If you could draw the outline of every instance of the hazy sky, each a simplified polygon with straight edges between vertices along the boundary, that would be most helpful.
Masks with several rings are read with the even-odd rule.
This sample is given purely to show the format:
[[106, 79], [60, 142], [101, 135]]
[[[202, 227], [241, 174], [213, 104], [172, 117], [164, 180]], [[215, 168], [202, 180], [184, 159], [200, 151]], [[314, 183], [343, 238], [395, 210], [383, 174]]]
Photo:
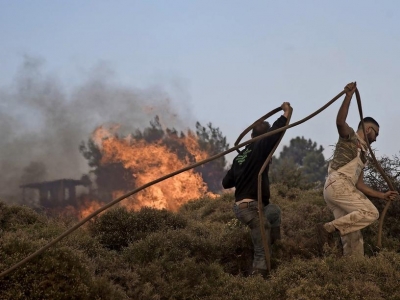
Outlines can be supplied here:
[[[400, 78], [400, 1], [200, 1], [41, 1], [0, 0], [0, 147], [2, 168], [12, 168], [17, 163], [21, 169], [28, 163], [52, 155], [65, 158], [65, 162], [55, 161], [49, 172], [55, 176], [68, 176], [76, 178], [84, 170], [66, 159], [73, 152], [79, 158], [78, 145], [101, 122], [120, 122], [129, 127], [138, 126], [151, 119], [151, 113], [165, 114], [164, 121], [175, 126], [193, 126], [197, 120], [204, 124], [211, 122], [226, 135], [231, 146], [242, 131], [256, 119], [278, 106], [284, 101], [289, 101], [294, 109], [292, 122], [302, 119], [319, 108], [340, 92], [349, 81], [357, 81], [363, 104], [364, 116], [372, 116], [381, 124], [379, 140], [372, 146], [378, 150], [377, 156], [398, 154], [400, 149], [396, 122], [399, 114]], [[326, 148], [325, 157], [329, 157], [337, 137], [335, 118], [341, 99], [313, 119], [287, 132], [281, 144], [288, 144], [291, 138], [298, 136], [309, 138]], [[357, 107], [354, 100], [348, 119], [349, 125], [356, 126], [359, 121]], [[64, 174], [55, 172], [64, 164], [71, 164], [73, 170]], [[47, 151], [39, 151], [35, 142], [43, 145], [46, 141], [59, 146], [47, 147]]]

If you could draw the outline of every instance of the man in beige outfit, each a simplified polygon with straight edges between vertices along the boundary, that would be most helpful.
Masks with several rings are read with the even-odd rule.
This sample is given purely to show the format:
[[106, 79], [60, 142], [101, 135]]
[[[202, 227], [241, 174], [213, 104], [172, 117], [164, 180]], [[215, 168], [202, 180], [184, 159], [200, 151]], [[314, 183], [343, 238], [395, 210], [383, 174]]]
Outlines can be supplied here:
[[346, 96], [338, 112], [336, 123], [339, 135], [339, 139], [336, 145], [332, 160], [329, 165], [327, 177], [324, 188], [324, 198], [327, 205], [334, 215], [335, 220], [327, 223], [318, 225], [318, 236], [320, 246], [329, 241], [331, 232], [338, 231], [340, 232], [343, 248], [343, 255], [352, 255], [361, 257], [364, 255], [363, 238], [360, 230], [376, 221], [379, 216], [379, 212], [367, 196], [388, 200], [395, 200], [399, 193], [395, 191], [382, 192], [374, 190], [365, 184], [363, 178], [363, 169], [366, 164], [366, 155], [368, 151], [366, 139], [371, 143], [375, 142], [379, 134], [379, 125], [372, 117], [367, 117], [363, 119], [366, 131], [365, 136], [361, 123], [359, 124], [356, 133], [346, 122], [349, 108], [352, 97], [356, 89], [356, 83], [349, 83], [345, 88]]

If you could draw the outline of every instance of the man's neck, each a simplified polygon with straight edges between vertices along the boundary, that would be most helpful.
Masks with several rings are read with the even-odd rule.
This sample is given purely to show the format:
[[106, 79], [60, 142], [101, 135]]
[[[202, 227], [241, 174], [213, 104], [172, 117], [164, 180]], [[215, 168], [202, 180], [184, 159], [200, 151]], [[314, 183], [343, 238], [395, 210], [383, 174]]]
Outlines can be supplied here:
[[360, 139], [365, 142], [366, 142], [365, 139], [365, 137], [363, 129], [362, 128], [358, 130], [356, 131], [358, 132], [356, 132], [359, 138]]

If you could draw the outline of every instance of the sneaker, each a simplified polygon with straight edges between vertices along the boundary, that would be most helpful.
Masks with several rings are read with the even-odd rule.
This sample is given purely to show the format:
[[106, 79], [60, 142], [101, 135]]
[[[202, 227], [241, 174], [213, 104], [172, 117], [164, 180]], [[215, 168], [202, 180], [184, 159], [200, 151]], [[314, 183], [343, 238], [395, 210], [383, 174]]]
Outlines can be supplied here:
[[316, 229], [317, 233], [318, 245], [321, 252], [323, 248], [326, 243], [330, 246], [333, 246], [333, 235], [326, 230], [323, 223], [320, 223], [316, 225]]

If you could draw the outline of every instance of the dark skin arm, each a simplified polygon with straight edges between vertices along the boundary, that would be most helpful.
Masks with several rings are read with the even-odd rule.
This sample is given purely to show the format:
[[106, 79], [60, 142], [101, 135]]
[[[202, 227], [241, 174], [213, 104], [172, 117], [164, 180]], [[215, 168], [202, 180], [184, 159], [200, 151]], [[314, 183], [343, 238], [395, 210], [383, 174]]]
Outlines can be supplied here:
[[351, 100], [352, 97], [357, 87], [356, 82], [352, 82], [352, 83], [347, 84], [345, 88], [346, 94], [345, 98], [338, 112], [336, 122], [337, 128], [339, 135], [343, 138], [348, 138], [351, 132], [351, 130], [349, 126], [346, 122], [347, 117]]
[[399, 194], [397, 191], [391, 191], [383, 192], [377, 191], [371, 188], [365, 184], [363, 179], [364, 177], [364, 172], [362, 171], [358, 179], [358, 181], [356, 185], [357, 189], [361, 191], [364, 194], [371, 197], [387, 200], [396, 200]]
[[283, 105], [282, 103], [281, 107], [284, 112], [283, 116], [287, 118], [289, 114], [290, 110], [290, 103], [288, 102], [283, 102]]

